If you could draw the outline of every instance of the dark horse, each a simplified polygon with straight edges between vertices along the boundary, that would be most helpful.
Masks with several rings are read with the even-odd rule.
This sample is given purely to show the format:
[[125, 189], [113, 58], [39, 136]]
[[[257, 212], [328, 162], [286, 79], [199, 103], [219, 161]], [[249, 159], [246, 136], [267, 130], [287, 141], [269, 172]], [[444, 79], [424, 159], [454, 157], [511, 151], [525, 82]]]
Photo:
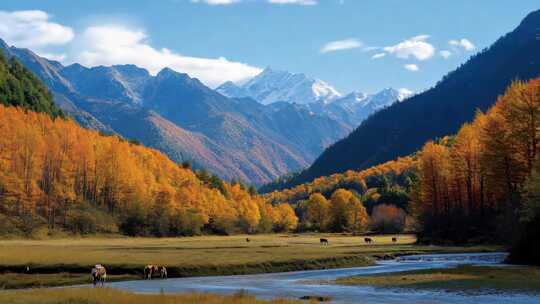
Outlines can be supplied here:
[[323, 245], [328, 245], [329, 241], [328, 243], [328, 239], [324, 238], [320, 238], [320, 244]]
[[373, 242], [373, 240], [371, 238], [367, 237], [365, 238], [364, 239], [365, 243], [369, 243], [368, 244]]
[[397, 242], [397, 237], [392, 237], [392, 242], [395, 242], [393, 243]]
[[251, 241], [250, 238], [246, 238], [246, 242], [250, 243], [249, 242]]

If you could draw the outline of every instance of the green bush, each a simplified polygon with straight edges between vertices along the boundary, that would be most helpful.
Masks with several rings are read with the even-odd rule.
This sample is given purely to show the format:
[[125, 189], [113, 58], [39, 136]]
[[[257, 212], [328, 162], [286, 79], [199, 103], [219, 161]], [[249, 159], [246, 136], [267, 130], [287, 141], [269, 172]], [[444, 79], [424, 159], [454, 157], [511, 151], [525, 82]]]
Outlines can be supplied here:
[[148, 231], [147, 227], [146, 222], [147, 215], [145, 210], [141, 203], [133, 203], [124, 213], [120, 220], [120, 231], [124, 234], [131, 236], [141, 236], [146, 235]]

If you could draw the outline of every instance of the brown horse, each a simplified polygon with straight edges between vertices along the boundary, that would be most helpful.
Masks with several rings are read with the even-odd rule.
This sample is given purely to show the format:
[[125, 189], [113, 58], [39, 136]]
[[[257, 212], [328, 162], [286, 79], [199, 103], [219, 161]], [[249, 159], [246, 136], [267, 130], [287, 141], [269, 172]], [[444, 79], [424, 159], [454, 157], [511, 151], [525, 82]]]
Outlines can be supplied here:
[[246, 238], [246, 242], [249, 243], [251, 241], [250, 238]]
[[324, 238], [320, 238], [320, 244], [323, 245], [327, 245], [329, 244], [328, 239]]
[[98, 264], [91, 270], [91, 275], [93, 283], [94, 287], [95, 286], [100, 283], [103, 287], [106, 279], [106, 269], [102, 265]]
[[167, 270], [165, 266], [159, 266], [158, 268], [160, 275], [161, 279], [167, 279], [168, 277]]
[[397, 242], [397, 237], [392, 237], [392, 241], [393, 243]]
[[151, 280], [154, 274], [157, 273], [158, 273], [158, 267], [154, 265], [146, 265], [144, 269], [144, 279], [148, 279]]
[[374, 241], [370, 238], [366, 237], [367, 238], [364, 238], [365, 243], [369, 243], [368, 244], [373, 242]]
[[147, 279], [152, 280], [155, 275], [159, 275], [162, 279], [164, 279], [168, 277], [167, 270], [165, 266], [147, 265], [146, 265], [144, 269], [144, 278]]

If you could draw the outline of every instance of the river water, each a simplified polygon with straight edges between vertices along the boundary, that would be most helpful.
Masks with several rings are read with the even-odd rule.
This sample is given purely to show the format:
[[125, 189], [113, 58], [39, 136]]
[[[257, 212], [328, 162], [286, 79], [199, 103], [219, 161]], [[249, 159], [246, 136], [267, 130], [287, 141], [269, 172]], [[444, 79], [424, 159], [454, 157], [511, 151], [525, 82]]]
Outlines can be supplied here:
[[480, 253], [476, 254], [440, 254], [407, 256], [395, 260], [379, 262], [376, 266], [278, 273], [252, 275], [200, 277], [145, 281], [132, 281], [109, 283], [110, 287], [141, 293], [173, 293], [198, 292], [220, 294], [231, 294], [243, 290], [262, 299], [281, 298], [290, 298], [297, 299], [303, 296], [313, 295], [331, 297], [334, 303], [373, 303], [382, 304], [405, 303], [409, 304], [416, 303], [476, 303], [480, 304], [509, 303], [540, 303], [540, 296], [536, 295], [497, 293], [484, 293], [475, 295], [441, 291], [423, 291], [361, 286], [349, 286], [331, 285], [317, 282], [333, 280], [343, 277], [424, 269], [454, 267], [460, 264], [491, 265], [495, 267], [506, 267], [501, 264], [507, 254], [503, 253]]

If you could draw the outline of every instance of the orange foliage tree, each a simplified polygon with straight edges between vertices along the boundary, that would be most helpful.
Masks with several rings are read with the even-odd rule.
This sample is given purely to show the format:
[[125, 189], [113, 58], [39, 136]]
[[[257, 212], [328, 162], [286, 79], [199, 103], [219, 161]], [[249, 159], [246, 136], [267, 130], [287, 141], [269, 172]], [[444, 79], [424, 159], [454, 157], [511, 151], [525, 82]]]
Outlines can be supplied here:
[[432, 238], [462, 242], [468, 239], [482, 236], [494, 239], [508, 239], [515, 234], [521, 207], [521, 196], [525, 184], [531, 173], [538, 154], [540, 122], [540, 78], [526, 83], [518, 81], [514, 82], [486, 114], [478, 113], [472, 123], [463, 125], [455, 137], [450, 147], [429, 142], [423, 147], [419, 154], [419, 180], [414, 193], [414, 208], [420, 217], [423, 227], [423, 233]]
[[[251, 233], [259, 231], [263, 226], [285, 230], [296, 228], [297, 219], [289, 207], [280, 205], [275, 208], [258, 196], [252, 195], [238, 184], [231, 185], [223, 182], [221, 191], [206, 184], [189, 168], [174, 163], [159, 151], [131, 143], [116, 136], [102, 136], [97, 132], [84, 129], [71, 120], [53, 119], [49, 116], [17, 108], [0, 106], [0, 188], [0, 213], [20, 219], [31, 217], [35, 223], [43, 221], [50, 229], [64, 227], [74, 219], [69, 217], [78, 212], [88, 212], [75, 218], [82, 219], [99, 214], [111, 215], [131, 234], [177, 235], [199, 233], [201, 229], [224, 233], [239, 231]], [[81, 208], [88, 203], [93, 209]], [[261, 219], [266, 223], [261, 226]], [[73, 223], [73, 227], [81, 227]]]

